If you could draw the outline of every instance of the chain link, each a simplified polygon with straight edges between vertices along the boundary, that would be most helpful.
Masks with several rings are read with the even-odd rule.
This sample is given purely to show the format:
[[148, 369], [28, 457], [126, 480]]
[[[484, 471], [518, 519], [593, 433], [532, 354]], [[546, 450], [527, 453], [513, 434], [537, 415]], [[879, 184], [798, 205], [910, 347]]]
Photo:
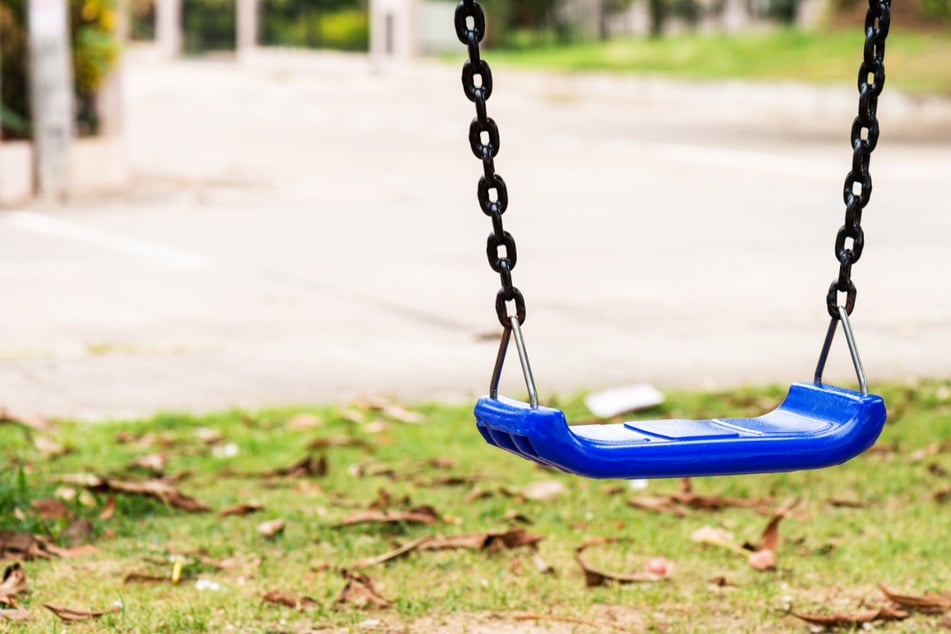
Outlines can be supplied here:
[[513, 302], [519, 325], [525, 322], [526, 310], [523, 294], [512, 283], [512, 272], [517, 262], [517, 251], [514, 237], [504, 229], [502, 217], [508, 206], [508, 191], [504, 180], [495, 170], [494, 160], [500, 149], [500, 135], [498, 125], [487, 115], [486, 102], [490, 98], [493, 86], [491, 68], [481, 57], [480, 44], [486, 32], [486, 19], [482, 7], [474, 0], [461, 0], [455, 10], [454, 23], [458, 40], [467, 46], [468, 58], [462, 69], [462, 85], [466, 97], [475, 104], [476, 116], [470, 123], [468, 137], [471, 149], [475, 157], [483, 162], [483, 174], [478, 182], [477, 197], [481, 210], [491, 218], [493, 231], [488, 237], [486, 251], [490, 267], [500, 275], [501, 287], [497, 294], [495, 303], [497, 316], [503, 328], [510, 329], [509, 306]]
[[835, 255], [840, 264], [839, 274], [830, 286], [826, 300], [828, 311], [833, 320], [839, 320], [840, 293], [845, 293], [844, 309], [851, 316], [855, 303], [857, 290], [851, 278], [852, 267], [861, 257], [864, 247], [864, 235], [861, 225], [862, 214], [871, 197], [872, 181], [869, 169], [871, 154], [879, 140], [879, 126], [877, 118], [878, 98], [881, 94], [885, 84], [885, 69], [884, 65], [885, 45], [889, 29], [891, 0], [870, 0], [865, 23], [866, 38], [863, 51], [863, 59], [858, 75], [859, 108], [850, 132], [853, 153], [851, 169], [844, 182], [843, 196], [846, 207], [845, 224], [839, 229], [835, 243]]

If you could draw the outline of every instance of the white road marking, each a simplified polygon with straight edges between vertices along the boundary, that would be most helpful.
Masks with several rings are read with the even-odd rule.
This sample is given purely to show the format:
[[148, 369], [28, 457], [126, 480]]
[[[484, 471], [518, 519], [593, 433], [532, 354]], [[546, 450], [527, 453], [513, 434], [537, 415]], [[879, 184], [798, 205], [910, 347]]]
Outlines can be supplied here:
[[118, 253], [142, 258], [163, 264], [179, 268], [195, 269], [204, 268], [212, 264], [211, 258], [203, 255], [131, 237], [99, 230], [77, 223], [30, 211], [12, 211], [0, 215], [6, 223], [18, 228], [98, 247]]

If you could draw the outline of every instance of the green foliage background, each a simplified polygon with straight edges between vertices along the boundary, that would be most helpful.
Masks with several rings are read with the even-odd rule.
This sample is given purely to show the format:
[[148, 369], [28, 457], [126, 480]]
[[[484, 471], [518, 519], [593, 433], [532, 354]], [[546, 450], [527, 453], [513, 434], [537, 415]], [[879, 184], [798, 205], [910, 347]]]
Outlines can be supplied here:
[[[74, 89], [77, 101], [77, 128], [81, 135], [96, 133], [98, 122], [93, 105], [93, 97], [104, 81], [119, 55], [119, 44], [114, 36], [116, 0], [69, 0], [69, 15], [72, 50]], [[29, 138], [30, 103], [27, 71], [28, 67], [26, 0], [5, 0], [0, 7], [0, 73], [2, 73], [0, 119], [5, 137]]]

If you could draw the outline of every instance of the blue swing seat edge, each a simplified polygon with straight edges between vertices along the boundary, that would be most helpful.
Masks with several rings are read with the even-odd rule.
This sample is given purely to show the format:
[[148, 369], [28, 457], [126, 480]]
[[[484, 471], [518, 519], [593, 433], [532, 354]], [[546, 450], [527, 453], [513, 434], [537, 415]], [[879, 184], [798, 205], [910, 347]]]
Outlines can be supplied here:
[[532, 406], [513, 399], [482, 397], [474, 409], [478, 429], [488, 443], [544, 465], [590, 478], [655, 478], [746, 474], [822, 468], [843, 463], [872, 446], [882, 431], [887, 414], [882, 397], [819, 383], [794, 383], [778, 408], [757, 418], [694, 420], [653, 420], [597, 425], [568, 425], [562, 410]]

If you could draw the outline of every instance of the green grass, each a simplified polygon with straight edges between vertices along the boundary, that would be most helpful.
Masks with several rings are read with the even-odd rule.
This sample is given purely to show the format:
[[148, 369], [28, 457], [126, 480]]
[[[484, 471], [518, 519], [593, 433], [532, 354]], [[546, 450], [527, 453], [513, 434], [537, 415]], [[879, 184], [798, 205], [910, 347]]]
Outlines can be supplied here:
[[[565, 45], [530, 46], [488, 51], [485, 58], [494, 64], [566, 71], [600, 71], [666, 76], [694, 80], [714, 80], [735, 79], [765, 81], [787, 80], [820, 83], [854, 82], [862, 56], [864, 36], [859, 25], [854, 31], [807, 32], [794, 30], [779, 30], [765, 33], [737, 35], [711, 34], [688, 35], [659, 38], [616, 39], [606, 42], [590, 42]], [[893, 25], [886, 52], [888, 84], [912, 92], [951, 94], [951, 37], [946, 33], [927, 34], [901, 31], [900, 25]]]
[[[66, 493], [56, 478], [70, 473], [125, 474], [132, 459], [159, 451], [167, 456], [166, 474], [191, 473], [176, 486], [217, 510], [238, 502], [260, 501], [267, 510], [244, 518], [185, 513], [148, 499], [118, 496], [115, 516], [99, 520], [106, 496], [66, 502], [75, 515], [91, 519], [97, 553], [80, 558], [25, 561], [31, 592], [20, 601], [34, 615], [30, 623], [0, 625], [2, 631], [47, 632], [61, 629], [42, 603], [85, 609], [122, 605], [122, 612], [70, 627], [70, 632], [302, 632], [321, 627], [359, 630], [369, 619], [381, 627], [411, 626], [411, 631], [462, 631], [479, 622], [490, 631], [610, 631], [611, 623], [637, 631], [690, 632], [807, 632], [808, 627], [787, 613], [790, 606], [798, 612], [845, 612], [882, 601], [876, 583], [913, 593], [951, 590], [951, 512], [932, 495], [951, 483], [951, 382], [930, 381], [913, 386], [880, 386], [891, 415], [880, 444], [891, 449], [867, 454], [841, 467], [811, 472], [693, 480], [694, 491], [732, 497], [771, 498], [770, 509], [799, 498], [792, 515], [781, 523], [778, 571], [756, 572], [736, 553], [691, 542], [690, 533], [706, 525], [731, 529], [738, 543], [757, 541], [768, 519], [751, 508], [711, 512], [691, 510], [685, 518], [629, 508], [627, 484], [578, 479], [538, 467], [485, 445], [474, 428], [469, 407], [419, 405], [424, 424], [403, 424], [358, 406], [312, 410], [324, 421], [319, 427], [295, 431], [286, 424], [292, 412], [226, 413], [212, 416], [160, 415], [150, 420], [90, 425], [62, 423], [46, 434], [74, 451], [52, 460], [37, 453], [28, 430], [1, 424], [0, 529], [58, 536], [66, 521], [37, 518], [30, 500]], [[553, 576], [537, 573], [529, 550], [417, 552], [367, 571], [394, 607], [373, 612], [334, 604], [343, 582], [338, 569], [424, 535], [446, 535], [505, 529], [512, 510], [534, 522], [526, 530], [544, 536], [537, 553], [559, 573]], [[650, 417], [699, 417], [758, 414], [780, 401], [782, 389], [765, 388], [716, 393], [674, 393]], [[586, 588], [573, 549], [590, 537], [621, 537], [624, 542], [589, 551], [591, 562], [613, 571], [638, 571], [648, 558], [663, 557], [675, 563], [670, 579], [656, 584]], [[371, 504], [383, 489], [391, 494], [394, 509], [405, 495], [415, 505], [432, 504], [447, 521], [433, 526], [333, 526], [346, 516]], [[309, 453], [327, 455], [328, 474], [312, 478], [255, 478], [247, 474], [288, 466]], [[549, 503], [518, 499], [499, 492], [544, 479], [564, 483], [564, 494]], [[172, 553], [185, 553], [184, 578], [179, 584], [122, 583], [129, 571], [170, 575]], [[314, 609], [303, 612], [261, 603], [263, 593], [272, 589], [315, 600]], [[918, 615], [887, 627], [887, 632], [935, 631], [942, 616]], [[367, 446], [307, 450], [315, 438], [351, 437]], [[522, 612], [583, 619], [595, 625], [513, 620]], [[260, 536], [255, 527], [273, 518], [284, 518], [287, 530], [272, 541]], [[575, 420], [587, 417], [578, 396], [557, 401]], [[676, 492], [677, 481], [652, 481], [643, 496]], [[432, 480], [452, 475], [478, 477], [474, 485], [435, 485]], [[211, 447], [198, 437], [201, 428], [219, 431], [224, 440]], [[221, 590], [198, 590], [197, 578], [217, 582]], [[834, 498], [860, 501], [862, 508], [833, 506]], [[474, 486], [493, 494], [466, 503]], [[731, 585], [718, 589], [708, 581], [723, 576]], [[220, 569], [214, 563], [236, 558], [236, 566]], [[117, 444], [117, 433], [143, 440]], [[220, 449], [231, 442], [239, 449], [236, 456]], [[437, 456], [451, 465], [434, 466]]]

